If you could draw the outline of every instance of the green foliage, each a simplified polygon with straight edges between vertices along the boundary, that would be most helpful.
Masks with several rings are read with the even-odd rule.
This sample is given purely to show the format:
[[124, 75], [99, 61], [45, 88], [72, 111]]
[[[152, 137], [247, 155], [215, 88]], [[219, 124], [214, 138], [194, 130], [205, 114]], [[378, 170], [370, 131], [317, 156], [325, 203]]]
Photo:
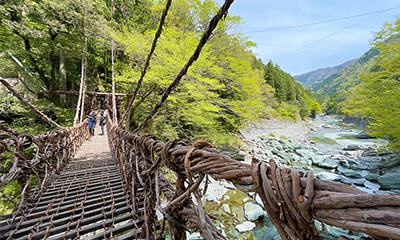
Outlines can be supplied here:
[[[191, 141], [198, 139], [205, 139], [217, 144], [234, 143], [238, 140], [235, 135], [243, 121], [257, 118], [266, 114], [268, 105], [273, 93], [271, 87], [265, 84], [259, 69], [253, 69], [252, 63], [254, 56], [248, 49], [252, 44], [238, 34], [230, 34], [226, 32], [229, 26], [237, 24], [240, 19], [228, 16], [217, 28], [214, 36], [205, 46], [199, 58], [190, 69], [176, 90], [172, 93], [159, 113], [146, 130], [164, 139], [177, 137]], [[176, 3], [170, 14], [149, 69], [144, 80], [141, 94], [134, 104], [134, 108], [131, 114], [131, 128], [135, 128], [148, 113], [158, 100], [163, 91], [173, 80], [192, 54], [199, 40], [200, 34], [205, 27], [207, 22], [217, 10], [215, 2], [184, 1]], [[124, 50], [130, 59], [135, 63], [131, 66], [125, 64], [117, 79], [122, 91], [132, 91], [139, 76], [154, 34], [154, 30], [143, 33], [132, 28], [124, 28], [118, 36], [118, 41], [124, 46]], [[152, 9], [162, 8], [154, 5]]]
[[265, 65], [262, 64], [261, 60], [254, 60], [257, 62], [253, 65], [259, 69], [262, 67], [264, 71], [264, 78], [266, 82], [274, 88], [274, 94], [276, 98], [280, 104], [276, 105], [276, 110], [279, 116], [286, 118], [290, 118], [295, 120], [300, 119], [305, 119], [311, 116], [315, 117], [316, 114], [321, 112], [321, 107], [315, 99], [312, 94], [310, 90], [305, 90], [303, 86], [295, 81], [293, 77], [281, 70], [279, 66], [273, 64], [271, 60]]
[[375, 48], [369, 50], [358, 59], [345, 68], [338, 72], [332, 75], [313, 87], [313, 91], [314, 91], [316, 95], [323, 96], [321, 100], [324, 111], [329, 114], [339, 114], [342, 112], [340, 110], [343, 105], [343, 101], [349, 96], [351, 95], [351, 88], [355, 87], [361, 83], [361, 78], [358, 77], [364, 73], [369, 72], [375, 65], [376, 60], [379, 50]]
[[[304, 115], [308, 117], [309, 116], [315, 117], [315, 115], [322, 112], [322, 110], [320, 104], [311, 98], [309, 95], [305, 94], [304, 97], [305, 100], [307, 104], [307, 107], [303, 108], [304, 109], [310, 114], [306, 115]], [[304, 118], [303, 115], [302, 117]]]
[[[16, 180], [12, 180], [12, 181], [5, 183], [2, 187], [3, 192], [13, 201], [17, 204], [20, 199], [21, 191], [20, 192], [20, 187]], [[13, 203], [5, 198], [1, 197], [3, 198], [0, 198], [0, 216], [12, 213], [12, 211], [15, 207]]]
[[398, 36], [400, 35], [400, 17], [393, 23], [387, 23], [381, 31], [376, 34], [373, 44], [381, 53], [376, 60], [376, 65], [371, 72], [362, 74], [359, 79], [363, 82], [351, 90], [351, 94], [346, 100], [342, 109], [343, 113], [355, 116], [365, 117], [371, 119], [368, 133], [373, 136], [378, 137], [389, 137], [391, 147], [396, 148], [400, 147], [400, 111], [399, 113], [400, 105], [400, 44]]
[[[110, 50], [112, 37], [116, 40], [116, 66], [117, 92], [132, 92], [139, 78], [166, 2], [153, 0], [137, 1], [116, 0], [114, 7], [115, 13], [112, 18], [110, 2], [101, 0], [63, 1], [37, 0], [19, 1], [0, 1], [0, 17], [3, 23], [0, 27], [0, 38], [7, 40], [0, 43], [1, 49], [8, 49], [38, 77], [25, 80], [28, 86], [34, 86], [31, 91], [36, 95], [44, 87], [51, 92], [39, 95], [51, 101], [30, 99], [46, 113], [63, 126], [70, 125], [77, 97], [68, 97], [65, 103], [58, 94], [53, 94], [53, 90], [78, 90], [80, 81], [83, 38], [88, 35], [87, 63], [87, 91], [110, 91], [111, 62]], [[292, 77], [270, 62], [266, 65], [256, 58], [249, 48], [256, 46], [240, 33], [231, 30], [242, 21], [240, 17], [228, 15], [219, 24], [210, 40], [205, 46], [200, 56], [158, 114], [145, 131], [158, 135], [165, 140], [177, 137], [191, 141], [201, 138], [221, 144], [238, 141], [234, 136], [243, 122], [258, 118], [282, 115], [297, 119], [308, 117], [315, 107], [309, 105], [315, 100]], [[217, 2], [212, 0], [178, 0], [173, 2], [149, 69], [129, 118], [129, 128], [135, 128], [150, 111], [187, 61], [194, 51], [201, 35], [206, 28], [210, 19], [217, 13], [219, 7]], [[51, 128], [14, 100], [12, 105], [4, 106], [7, 119], [19, 119], [10, 126], [24, 132], [36, 133]], [[6, 64], [0, 70], [7, 72], [7, 77], [18, 78], [22, 72], [19, 66]], [[67, 79], [65, 83], [60, 80], [62, 63], [66, 65]], [[310, 97], [311, 101], [305, 100], [305, 93]], [[119, 106], [122, 112], [125, 106]]]
[[297, 106], [293, 105], [283, 102], [276, 109], [279, 114], [285, 119], [295, 120], [299, 120], [301, 119], [300, 112], [300, 108]]
[[[54, 127], [45, 122], [39, 117], [31, 110], [25, 106], [16, 98], [11, 95], [4, 95], [0, 97], [0, 115], [1, 119], [6, 121], [7, 125], [11, 128], [23, 133], [35, 134], [53, 129]], [[49, 101], [44, 99], [31, 102], [38, 107], [38, 109], [58, 123], [63, 126], [71, 126], [73, 118], [73, 110], [60, 107]]]

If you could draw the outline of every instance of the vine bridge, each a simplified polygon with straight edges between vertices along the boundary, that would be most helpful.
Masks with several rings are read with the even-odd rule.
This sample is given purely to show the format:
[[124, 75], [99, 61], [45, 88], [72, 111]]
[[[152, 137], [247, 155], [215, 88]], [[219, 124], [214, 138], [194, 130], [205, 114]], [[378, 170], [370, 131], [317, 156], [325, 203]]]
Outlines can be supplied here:
[[[165, 143], [150, 135], [141, 136], [118, 127], [108, 118], [108, 136], [96, 136], [90, 141], [85, 141], [86, 135], [85, 123], [81, 123], [73, 127], [38, 134], [33, 136], [22, 134], [10, 139], [0, 140], [0, 151], [12, 154], [12, 169], [0, 178], [1, 186], [15, 179], [21, 187], [21, 201], [15, 204], [15, 211], [1, 222], [1, 239], [164, 239], [167, 233], [171, 239], [186, 239], [186, 231], [197, 231], [206, 239], [225, 239], [224, 235], [215, 226], [210, 215], [204, 211], [201, 201], [202, 195], [199, 186], [207, 175], [215, 179], [225, 179], [235, 184], [238, 189], [247, 192], [256, 192], [261, 198], [268, 215], [283, 239], [320, 239], [314, 224], [315, 219], [327, 224], [359, 232], [364, 232], [378, 239], [400, 239], [400, 195], [392, 194], [368, 194], [346, 185], [314, 178], [312, 171], [304, 174], [293, 169], [279, 167], [272, 161], [268, 164], [254, 160], [251, 165], [234, 160], [222, 154], [204, 141], [199, 141], [189, 147], [175, 139]], [[166, 168], [175, 173], [172, 181], [165, 176]], [[27, 149], [33, 149], [32, 159], [25, 159]], [[164, 215], [163, 220], [157, 220], [156, 208]], [[30, 183], [34, 177], [38, 183], [34, 186]], [[161, 207], [161, 200], [168, 203], [165, 207]], [[6, 194], [2, 192], [3, 197], [7, 198]]]
[[[377, 194], [368, 194], [347, 185], [315, 178], [311, 171], [305, 173], [278, 165], [273, 161], [266, 163], [255, 159], [249, 164], [231, 159], [205, 141], [198, 141], [189, 146], [175, 139], [164, 143], [152, 135], [141, 135], [136, 134], [157, 111], [176, 87], [191, 65], [198, 57], [202, 48], [221, 19], [225, 16], [233, 0], [226, 0], [216, 16], [212, 18], [194, 53], [164, 93], [161, 99], [140, 126], [132, 132], [127, 131], [116, 123], [117, 114], [114, 90], [113, 107], [107, 119], [107, 135], [94, 137], [90, 142], [86, 140], [86, 126], [83, 122], [67, 128], [62, 127], [39, 111], [10, 86], [6, 80], [0, 77], [0, 81], [18, 98], [38, 115], [58, 129], [33, 135], [22, 134], [0, 123], [1, 130], [8, 132], [14, 137], [0, 140], [0, 154], [10, 159], [11, 170], [0, 177], [0, 200], [14, 204], [15, 208], [12, 214], [2, 217], [0, 223], [0, 239], [186, 239], [186, 232], [199, 232], [204, 239], [227, 239], [222, 231], [218, 230], [213, 216], [206, 213], [202, 204], [202, 196], [207, 187], [207, 178], [224, 179], [233, 183], [240, 191], [257, 193], [262, 200], [264, 208], [282, 239], [321, 239], [321, 233], [315, 228], [314, 220], [353, 231], [366, 233], [377, 239], [400, 239], [400, 195], [387, 193]], [[133, 103], [162, 30], [163, 22], [172, 1], [168, 0], [147, 60], [128, 107], [120, 122], [123, 122]], [[2, 188], [9, 184], [19, 184], [21, 193], [20, 202], [15, 202]], [[162, 220], [157, 219], [156, 208], [163, 216]], [[85, 93], [79, 92], [78, 111], [80, 99]]]

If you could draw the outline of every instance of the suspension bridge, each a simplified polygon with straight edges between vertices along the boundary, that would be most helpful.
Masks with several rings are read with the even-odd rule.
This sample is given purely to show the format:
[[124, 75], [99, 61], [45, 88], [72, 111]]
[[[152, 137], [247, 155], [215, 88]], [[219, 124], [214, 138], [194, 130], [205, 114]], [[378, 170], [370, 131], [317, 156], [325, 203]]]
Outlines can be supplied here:
[[[268, 163], [255, 159], [249, 164], [231, 159], [204, 141], [198, 141], [189, 146], [175, 139], [164, 143], [152, 135], [136, 134], [159, 109], [196, 59], [221, 18], [225, 17], [233, 0], [226, 0], [216, 16], [212, 18], [194, 53], [164, 93], [161, 99], [138, 128], [132, 132], [127, 131], [116, 123], [115, 93], [113, 96], [113, 107], [110, 111], [114, 118], [107, 117], [107, 135], [94, 137], [90, 142], [86, 140], [86, 126], [84, 122], [65, 129], [39, 111], [10, 86], [1, 76], [0, 81], [18, 98], [44, 120], [58, 129], [36, 135], [22, 134], [1, 124], [0, 128], [14, 137], [0, 140], [0, 153], [9, 156], [11, 169], [0, 177], [0, 192], [2, 199], [14, 205], [14, 213], [2, 217], [0, 223], [0, 239], [186, 239], [186, 232], [199, 232], [204, 239], [227, 239], [222, 231], [217, 228], [214, 217], [206, 212], [202, 204], [202, 194], [208, 187], [200, 188], [202, 182], [207, 187], [207, 178], [224, 179], [233, 183], [240, 191], [256, 193], [262, 200], [263, 206], [282, 239], [321, 239], [321, 234], [315, 226], [315, 219], [325, 224], [368, 234], [375, 239], [400, 239], [400, 194], [368, 194], [347, 185], [315, 178], [312, 172], [300, 172], [295, 169], [283, 167], [272, 161]], [[127, 109], [120, 122], [123, 122], [133, 103], [162, 30], [162, 25], [172, 1], [168, 0], [144, 68]], [[12, 181], [20, 186], [21, 198], [17, 203], [1, 189]], [[156, 209], [163, 215], [163, 219], [157, 219]]]
[[[247, 192], [257, 192], [263, 201], [265, 209], [283, 239], [318, 239], [320, 234], [316, 229], [314, 223], [315, 219], [327, 224], [365, 233], [377, 238], [400, 239], [400, 195], [392, 194], [368, 194], [346, 185], [314, 178], [312, 172], [302, 173], [294, 169], [279, 167], [273, 160], [268, 164], [254, 159], [251, 165], [231, 159], [212, 147], [202, 140], [189, 147], [177, 140], [172, 140], [166, 143], [158, 140], [152, 135], [141, 136], [118, 127], [108, 118], [108, 134], [104, 136], [96, 135], [90, 142], [86, 140], [85, 124], [81, 123], [73, 127], [38, 134], [34, 136], [20, 135], [10, 139], [0, 140], [0, 152], [12, 153], [12, 166], [9, 173], [1, 176], [1, 186], [15, 179], [21, 186], [21, 202], [15, 203], [15, 211], [1, 222], [1, 239], [163, 239], [168, 235], [172, 239], [185, 239], [187, 231], [197, 231], [206, 239], [225, 239], [201, 204], [202, 194], [199, 187], [206, 175], [218, 179], [225, 179], [235, 184], [238, 189]], [[26, 159], [24, 151], [34, 148], [33, 159]], [[166, 169], [175, 173], [174, 181], [169, 180], [165, 175]], [[156, 208], [164, 215], [163, 220], [157, 220]], [[38, 184], [33, 187], [30, 183], [34, 176]], [[164, 207], [160, 207], [161, 200], [169, 203]], [[191, 196], [198, 200], [195, 205]], [[3, 197], [7, 197], [3, 191]]]

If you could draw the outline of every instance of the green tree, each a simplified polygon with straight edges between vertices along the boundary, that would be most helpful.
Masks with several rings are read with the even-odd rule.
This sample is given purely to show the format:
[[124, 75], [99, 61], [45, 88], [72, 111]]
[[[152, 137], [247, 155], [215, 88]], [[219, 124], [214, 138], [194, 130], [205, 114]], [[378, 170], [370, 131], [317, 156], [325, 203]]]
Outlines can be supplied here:
[[279, 65], [274, 65], [271, 60], [264, 66], [260, 60], [254, 60], [257, 62], [253, 65], [257, 68], [261, 68], [260, 65], [264, 71], [264, 78], [266, 82], [274, 88], [274, 95], [279, 104], [274, 105], [279, 116], [288, 117], [292, 119], [298, 119], [302, 118], [305, 119], [310, 116], [315, 117], [315, 115], [321, 112], [321, 108], [313, 96], [310, 90], [306, 91], [302, 85], [294, 80], [294, 78], [289, 74], [280, 69]]
[[[66, 62], [70, 65], [79, 64], [80, 60], [80, 56], [76, 54], [82, 47], [83, 42], [82, 37], [84, 33], [84, 12], [87, 11], [87, 33], [94, 38], [98, 36], [104, 36], [107, 31], [105, 18], [104, 17], [106, 7], [103, 1], [90, 0], [80, 1], [70, 0], [66, 1], [56, 0], [43, 0], [37, 1], [29, 0], [25, 1], [15, 0], [10, 1], [3, 1], [0, 3], [1, 35], [10, 36], [13, 43], [4, 46], [20, 59], [35, 72], [36, 72], [50, 94], [50, 97], [54, 102], [59, 103], [59, 94], [51, 94], [55, 90], [64, 90], [66, 86], [65, 82], [60, 83], [60, 70], [65, 72], [65, 68], [60, 69], [60, 65], [66, 66]], [[80, 73], [72, 66], [68, 71], [74, 71]], [[64, 64], [59, 64], [61, 58]]]
[[264, 78], [268, 84], [269, 84], [274, 88], [276, 88], [276, 83], [278, 76], [276, 69], [271, 60], [265, 65], [264, 70]]
[[391, 141], [391, 146], [396, 148], [400, 146], [400, 82], [400, 44], [399, 40], [400, 30], [400, 17], [393, 23], [386, 23], [381, 31], [376, 33], [373, 46], [379, 50], [381, 54], [378, 56], [376, 65], [371, 72], [361, 75], [359, 79], [363, 82], [354, 88], [350, 96], [346, 101], [342, 111], [347, 114], [364, 117], [370, 119], [369, 134], [378, 137], [389, 137]]
[[[254, 55], [249, 51], [249, 47], [254, 45], [238, 33], [228, 34], [229, 27], [240, 22], [240, 18], [233, 16], [227, 16], [225, 20], [219, 24], [212, 39], [206, 44], [199, 58], [189, 70], [187, 74], [160, 111], [155, 120], [150, 124], [146, 130], [164, 138], [179, 137], [185, 139], [203, 138], [215, 142], [221, 143], [236, 139], [232, 134], [236, 132], [243, 121], [256, 118], [265, 113], [268, 104], [264, 99], [272, 93], [271, 89], [265, 84], [260, 71], [252, 68]], [[140, 95], [135, 102], [132, 110], [129, 124], [133, 129], [149, 113], [153, 105], [157, 102], [159, 97], [184, 65], [193, 52], [199, 40], [200, 35], [211, 17], [219, 9], [214, 1], [176, 1], [171, 8], [162, 34], [141, 89]], [[118, 85], [125, 91], [132, 91], [140, 75], [140, 71], [152, 41], [155, 29], [142, 32], [135, 27], [123, 28], [117, 39], [124, 47], [124, 51], [134, 63], [130, 66], [125, 64], [118, 77]], [[151, 10], [159, 12], [162, 7], [155, 4]]]

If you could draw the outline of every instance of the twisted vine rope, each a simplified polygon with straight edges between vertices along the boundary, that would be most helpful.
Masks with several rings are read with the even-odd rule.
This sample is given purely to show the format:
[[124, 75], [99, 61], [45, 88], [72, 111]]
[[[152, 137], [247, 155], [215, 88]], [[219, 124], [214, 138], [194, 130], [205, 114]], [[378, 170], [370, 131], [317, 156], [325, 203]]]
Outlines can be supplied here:
[[124, 122], [132, 107], [133, 103], [140, 88], [145, 75], [146, 75], [147, 70], [149, 67], [151, 58], [155, 50], [157, 43], [158, 39], [160, 38], [165, 20], [168, 13], [168, 11], [171, 5], [172, 0], [167, 0], [167, 2], [165, 8], [163, 12], [160, 20], [158, 29], [153, 40], [151, 48], [149, 52], [145, 63], [136, 87], [134, 91], [131, 99], [125, 112], [122, 117], [120, 123]]
[[145, 127], [150, 119], [153, 117], [162, 106], [167, 99], [171, 93], [178, 85], [183, 77], [187, 72], [191, 65], [197, 60], [201, 53], [202, 49], [212, 35], [214, 30], [217, 26], [219, 21], [227, 15], [228, 11], [234, 0], [225, 0], [224, 4], [221, 7], [217, 13], [209, 22], [207, 28], [200, 39], [198, 44], [194, 52], [184, 66], [177, 75], [165, 91], [158, 103], [156, 104], [147, 116], [142, 122], [133, 132], [137, 132]]
[[27, 106], [37, 115], [45, 121], [51, 125], [52, 125], [58, 128], [58, 129], [62, 129], [64, 127], [62, 127], [54, 121], [39, 110], [22, 96], [18, 91], [14, 89], [8, 81], [0, 76], [0, 83], [2, 83], [9, 91], [13, 93], [13, 95], [19, 99], [23, 104]]
[[[73, 157], [85, 139], [85, 123], [81, 123], [72, 127], [40, 133], [36, 135], [22, 134], [12, 129], [8, 129], [5, 125], [0, 123], [1, 129], [8, 132], [13, 133], [16, 137], [0, 140], [0, 154], [9, 153], [11, 156], [8, 163], [11, 167], [8, 173], [4, 174], [0, 177], [0, 189], [11, 181], [16, 180], [21, 189], [21, 200], [17, 204], [1, 190], [2, 196], [10, 201], [16, 206], [13, 214], [13, 220], [18, 216], [23, 219], [25, 210], [32, 207], [33, 201], [35, 198], [39, 197], [48, 184], [54, 180], [60, 173]], [[35, 179], [36, 181], [36, 186], [31, 186], [30, 182]], [[31, 159], [28, 159], [30, 155]]]
[[[135, 133], [129, 132], [113, 124], [108, 117], [108, 135], [111, 152], [119, 166], [126, 184], [125, 192], [129, 199], [133, 216], [145, 215], [145, 229], [138, 238], [143, 238], [151, 236], [164, 236], [165, 220], [163, 221], [161, 232], [156, 235], [156, 207], [164, 215], [164, 219], [169, 220], [169, 233], [176, 239], [182, 239], [186, 238], [187, 225], [191, 231], [199, 231], [205, 239], [226, 239], [216, 228], [209, 217], [204, 210], [196, 207], [190, 199], [190, 193], [198, 190], [198, 186], [202, 179], [201, 176], [196, 182], [189, 186], [184, 186], [187, 178], [183, 172], [178, 173], [176, 185], [166, 178], [159, 169], [161, 163], [166, 164], [170, 154], [168, 151], [170, 146], [177, 145], [181, 146], [179, 142], [175, 141], [171, 141], [166, 144], [156, 139], [151, 135], [140, 136]], [[167, 199], [169, 203], [167, 207], [163, 208], [160, 205], [160, 196], [162, 192]], [[139, 198], [144, 198], [144, 214], [139, 214]], [[155, 160], [155, 152], [158, 156]], [[143, 188], [143, 192], [138, 190]]]
[[[201, 194], [198, 187], [207, 174], [215, 179], [225, 179], [235, 184], [237, 188], [247, 192], [257, 192], [261, 198], [268, 214], [283, 239], [320, 239], [319, 234], [314, 225], [314, 220], [318, 220], [326, 224], [366, 233], [376, 238], [400, 239], [400, 194], [368, 194], [346, 185], [334, 182], [315, 179], [312, 172], [302, 173], [292, 169], [279, 167], [272, 161], [268, 164], [254, 160], [251, 165], [233, 160], [219, 152], [204, 141], [198, 141], [189, 147], [177, 140], [172, 140], [166, 143], [158, 140], [152, 135], [141, 136], [135, 133], [129, 132], [115, 125], [108, 118], [109, 140], [112, 154], [117, 161], [126, 184], [125, 191], [131, 210], [132, 216], [145, 216], [144, 231], [139, 232], [137, 238], [161, 238], [165, 236], [166, 221], [168, 221], [169, 233], [175, 239], [183, 239], [187, 230], [200, 232], [205, 239], [226, 239], [212, 222], [212, 217], [205, 212], [201, 204]], [[85, 127], [83, 123], [70, 128], [47, 132], [32, 136], [19, 133], [2, 126], [2, 129], [15, 134], [15, 138], [0, 140], [0, 153], [9, 152], [12, 156], [12, 166], [10, 172], [0, 177], [0, 187], [12, 180], [17, 180], [21, 187], [22, 195], [20, 204], [15, 203], [16, 211], [23, 220], [24, 212], [36, 195], [31, 193], [29, 183], [32, 176], [37, 176], [38, 184], [33, 192], [39, 194], [70, 160], [84, 140]], [[164, 215], [161, 231], [157, 231], [155, 208]], [[175, 183], [167, 179], [163, 171], [166, 167], [173, 171]], [[27, 160], [25, 150], [33, 148], [35, 153], [31, 160]], [[167, 206], [161, 207], [161, 195], [167, 200]], [[192, 200], [191, 195], [197, 200], [195, 205]]]
[[[268, 164], [253, 159], [252, 165], [234, 160], [222, 154], [207, 143], [202, 141], [197, 142], [190, 147], [177, 140], [172, 140], [166, 143], [158, 140], [152, 135], [141, 136], [116, 126], [108, 118], [109, 140], [111, 150], [123, 173], [127, 186], [126, 193], [132, 197], [132, 211], [136, 212], [135, 201], [137, 189], [143, 188], [147, 206], [152, 208], [146, 213], [149, 228], [148, 233], [154, 233], [155, 218], [153, 210], [157, 207], [169, 222], [170, 234], [180, 240], [187, 224], [192, 231], [199, 231], [205, 239], [224, 239], [202, 207], [200, 197], [199, 186], [205, 175], [209, 175], [215, 179], [224, 179], [234, 183], [237, 188], [246, 192], [256, 192], [261, 198], [269, 217], [277, 229], [282, 239], [317, 239], [321, 238], [314, 224], [314, 220], [353, 231], [363, 232], [379, 239], [385, 238], [400, 239], [400, 194], [368, 194], [344, 184], [314, 178], [313, 172], [302, 173], [290, 168], [280, 168], [273, 160]], [[171, 183], [162, 173], [161, 164], [175, 172], [176, 184]], [[160, 196], [162, 192], [167, 199], [168, 205], [164, 208], [160, 207]], [[191, 193], [197, 200], [197, 207], [190, 199]]]

